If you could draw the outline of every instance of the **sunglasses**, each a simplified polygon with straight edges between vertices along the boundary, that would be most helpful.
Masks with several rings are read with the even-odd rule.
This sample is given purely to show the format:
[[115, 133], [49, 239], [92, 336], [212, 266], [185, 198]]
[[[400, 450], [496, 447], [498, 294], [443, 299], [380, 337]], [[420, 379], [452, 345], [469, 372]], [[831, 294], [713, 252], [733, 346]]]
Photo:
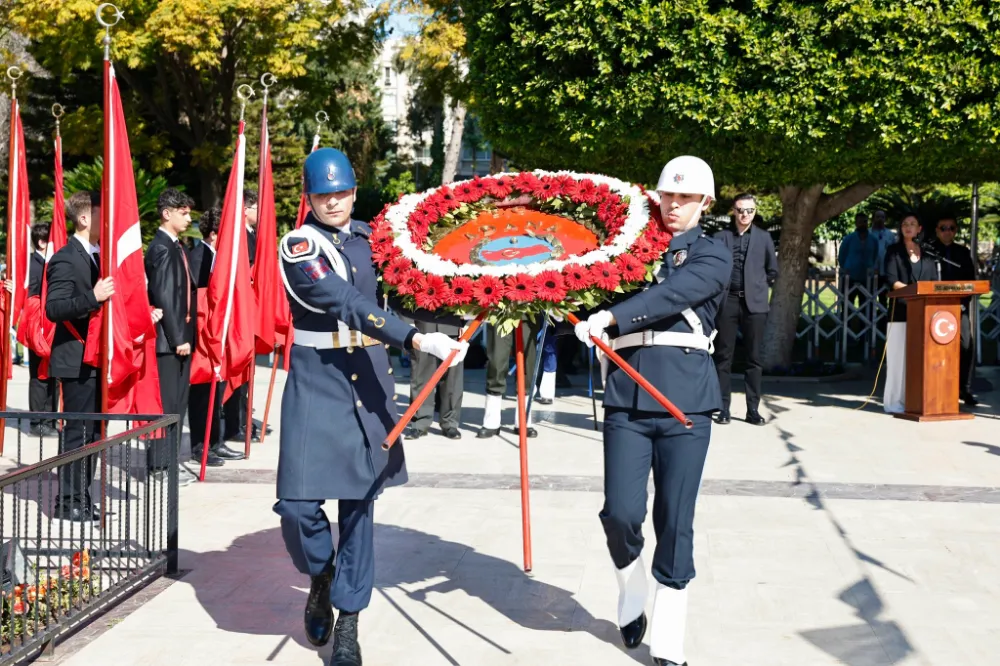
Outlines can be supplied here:
[[953, 226], [943, 226], [938, 228], [939, 231], [946, 232], [953, 232], [957, 230], [957, 227]]
[[756, 212], [756, 208], [736, 208], [737, 213], [742, 214], [752, 214]]

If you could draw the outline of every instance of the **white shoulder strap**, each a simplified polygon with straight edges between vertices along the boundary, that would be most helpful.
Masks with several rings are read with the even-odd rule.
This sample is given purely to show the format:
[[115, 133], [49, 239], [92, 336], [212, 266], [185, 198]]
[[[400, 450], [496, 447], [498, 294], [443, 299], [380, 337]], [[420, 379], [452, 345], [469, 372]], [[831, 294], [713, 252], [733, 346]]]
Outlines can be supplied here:
[[[348, 282], [347, 269], [345, 261], [334, 245], [317, 230], [305, 224], [304, 226], [285, 236], [281, 242], [281, 249], [282, 258], [294, 263], [318, 257], [320, 248], [329, 260], [331, 265], [338, 276]], [[313, 247], [311, 251], [292, 257], [287, 242], [294, 236], [305, 237], [312, 241]], [[282, 280], [288, 294], [305, 309], [320, 314], [325, 314], [325, 311], [308, 304], [299, 297], [291, 287], [286, 275], [283, 261], [279, 262]], [[338, 331], [347, 333], [350, 329], [347, 324], [342, 321], [338, 321]]]

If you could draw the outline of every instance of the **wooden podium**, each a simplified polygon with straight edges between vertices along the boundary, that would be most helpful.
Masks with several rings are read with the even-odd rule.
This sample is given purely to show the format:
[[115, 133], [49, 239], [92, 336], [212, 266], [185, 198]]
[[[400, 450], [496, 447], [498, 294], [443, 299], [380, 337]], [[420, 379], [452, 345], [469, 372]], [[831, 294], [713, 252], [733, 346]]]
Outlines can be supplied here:
[[893, 416], [914, 421], [942, 421], [974, 418], [974, 414], [959, 412], [959, 377], [960, 359], [961, 301], [965, 298], [985, 293], [990, 290], [989, 281], [921, 281], [889, 293], [890, 297], [904, 300], [907, 306], [906, 351], [905, 412]]

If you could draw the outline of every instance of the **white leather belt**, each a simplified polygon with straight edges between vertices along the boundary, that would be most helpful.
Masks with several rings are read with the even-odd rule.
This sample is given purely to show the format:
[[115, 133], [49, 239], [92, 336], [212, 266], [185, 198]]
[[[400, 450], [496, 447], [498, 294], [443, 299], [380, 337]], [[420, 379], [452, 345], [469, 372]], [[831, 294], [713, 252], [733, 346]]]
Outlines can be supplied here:
[[357, 331], [350, 330], [343, 332], [322, 332], [294, 329], [294, 337], [293, 344], [318, 349], [335, 349], [372, 346], [381, 344], [379, 341]]
[[712, 342], [714, 334], [710, 337], [702, 334], [671, 331], [659, 331], [645, 330], [618, 337], [611, 342], [614, 350], [633, 347], [668, 346], [703, 350], [711, 353], [715, 350]]

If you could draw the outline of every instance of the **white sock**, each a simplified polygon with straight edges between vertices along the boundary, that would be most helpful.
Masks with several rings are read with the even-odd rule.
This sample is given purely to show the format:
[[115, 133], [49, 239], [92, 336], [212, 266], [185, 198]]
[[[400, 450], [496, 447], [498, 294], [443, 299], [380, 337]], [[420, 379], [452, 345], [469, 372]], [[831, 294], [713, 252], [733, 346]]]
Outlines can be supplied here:
[[684, 647], [687, 607], [687, 589], [677, 590], [658, 583], [655, 594], [650, 633], [650, 655], [680, 664], [685, 663]]
[[483, 428], [492, 429], [494, 430], [499, 428], [501, 424], [502, 400], [502, 396], [488, 395], [487, 393], [483, 424]]
[[644, 611], [647, 595], [647, 581], [645, 568], [641, 556], [625, 567], [615, 571], [619, 588], [618, 611], [618, 621], [619, 627], [625, 626], [638, 618]]
[[547, 399], [554, 399], [555, 395], [556, 372], [543, 372], [538, 392], [539, 397]]
[[[519, 427], [520, 423], [519, 418], [519, 411], [517, 407], [515, 407], [514, 415], [514, 419], [515, 427]], [[533, 421], [534, 421], [534, 417], [532, 413], [534, 410], [533, 406], [532, 412], [528, 412], [527, 425], [530, 428]]]

